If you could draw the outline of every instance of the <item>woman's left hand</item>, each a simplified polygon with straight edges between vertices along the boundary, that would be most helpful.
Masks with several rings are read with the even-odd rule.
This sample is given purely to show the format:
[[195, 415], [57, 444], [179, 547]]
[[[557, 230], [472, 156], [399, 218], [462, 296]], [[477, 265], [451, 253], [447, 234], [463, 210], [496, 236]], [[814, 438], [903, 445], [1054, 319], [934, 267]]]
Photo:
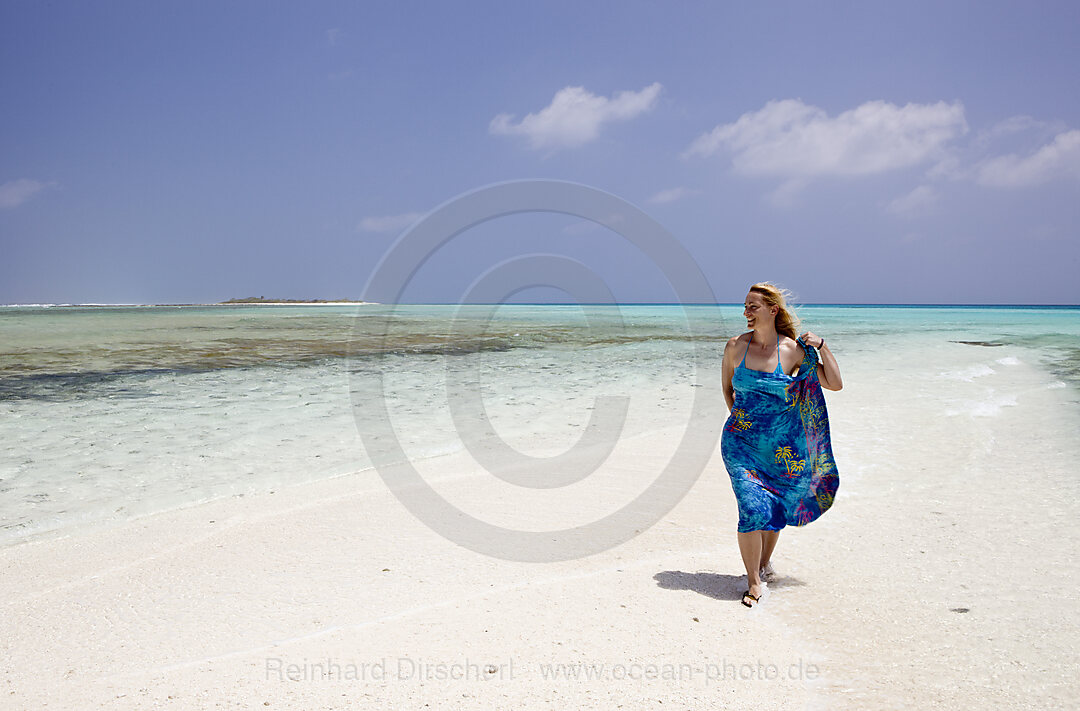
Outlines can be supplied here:
[[815, 348], [820, 348], [824, 343], [824, 339], [808, 331], [800, 335], [803, 342]]

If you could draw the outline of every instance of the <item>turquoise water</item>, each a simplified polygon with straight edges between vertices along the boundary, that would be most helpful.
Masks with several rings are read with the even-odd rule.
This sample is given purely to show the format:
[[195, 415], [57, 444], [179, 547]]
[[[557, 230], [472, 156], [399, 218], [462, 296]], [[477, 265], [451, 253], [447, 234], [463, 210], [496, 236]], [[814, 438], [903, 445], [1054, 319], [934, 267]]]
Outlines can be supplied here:
[[[700, 368], [718, 368], [726, 339], [744, 330], [741, 306], [523, 306], [368, 306], [88, 307], [84, 308], [0, 307], [0, 545], [62, 532], [76, 525], [119, 520], [177, 506], [365, 470], [371, 465], [359, 436], [370, 398], [383, 398], [409, 457], [426, 457], [461, 449], [446, 403], [451, 374], [465, 373], [480, 386], [489, 417], [501, 436], [521, 450], [566, 449], [579, 437], [597, 394], [624, 396], [633, 401], [627, 434], [667, 426], [685, 416]], [[802, 327], [827, 338], [852, 393], [839, 394], [871, 418], [897, 382], [911, 383], [943, 413], [1006, 417], [1015, 398], [1056, 392], [1075, 405], [1080, 399], [1080, 309], [1053, 307], [951, 307], [801, 306]]]
[[[501, 306], [488, 323], [488, 308], [440, 305], [395, 307], [369, 306], [269, 307], [0, 308], [0, 400], [28, 398], [67, 398], [130, 392], [140, 377], [169, 373], [193, 373], [238, 368], [306, 366], [334, 359], [391, 353], [399, 355], [450, 355], [500, 350], [631, 345], [644, 342], [700, 340], [720, 342], [741, 329], [741, 306], [658, 306], [588, 307], [539, 305]], [[1046, 367], [1073, 385], [1080, 384], [1080, 307], [1047, 307], [802, 306], [799, 310], [806, 328], [813, 328], [858, 347], [906, 347], [903, 343], [962, 341], [987, 347], [1015, 345], [1037, 352]]]

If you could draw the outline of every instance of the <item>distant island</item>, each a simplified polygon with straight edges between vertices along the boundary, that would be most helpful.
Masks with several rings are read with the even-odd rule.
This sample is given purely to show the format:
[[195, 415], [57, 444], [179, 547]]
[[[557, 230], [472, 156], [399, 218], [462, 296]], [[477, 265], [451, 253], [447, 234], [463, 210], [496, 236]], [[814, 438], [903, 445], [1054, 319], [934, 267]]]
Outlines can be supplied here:
[[343, 298], [339, 299], [293, 299], [267, 298], [263, 296], [256, 297], [252, 296], [250, 297], [229, 299], [218, 303], [222, 305], [243, 304], [366, 304], [371, 302], [347, 299]]

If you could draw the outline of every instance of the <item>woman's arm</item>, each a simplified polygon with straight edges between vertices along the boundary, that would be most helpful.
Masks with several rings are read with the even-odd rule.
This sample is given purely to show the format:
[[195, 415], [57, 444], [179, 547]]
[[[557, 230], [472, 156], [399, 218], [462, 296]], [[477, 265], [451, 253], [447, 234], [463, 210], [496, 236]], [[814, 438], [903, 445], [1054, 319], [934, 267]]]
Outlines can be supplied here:
[[730, 339], [726, 345], [723, 357], [722, 368], [723, 390], [726, 403], [729, 411], [733, 409], [734, 401], [734, 392], [732, 383], [735, 366], [735, 362], [736, 344], [739, 337], [737, 336]]
[[829, 390], [838, 391], [842, 389], [843, 384], [838, 364], [834, 356], [823, 339], [811, 332], [806, 332], [802, 337], [804, 342], [818, 349], [820, 357], [820, 362], [817, 367], [817, 375], [822, 387]]

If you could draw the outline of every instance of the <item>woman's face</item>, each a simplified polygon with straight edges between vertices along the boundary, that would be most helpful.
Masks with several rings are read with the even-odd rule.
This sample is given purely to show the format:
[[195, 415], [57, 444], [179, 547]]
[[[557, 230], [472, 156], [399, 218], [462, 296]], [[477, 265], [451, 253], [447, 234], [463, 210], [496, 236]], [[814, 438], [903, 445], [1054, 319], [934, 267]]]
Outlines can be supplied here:
[[766, 304], [761, 294], [752, 291], [748, 293], [744, 302], [744, 315], [747, 321], [747, 327], [752, 329], [757, 325], [774, 324], [775, 320], [775, 316], [778, 311], [778, 307], [771, 307]]

